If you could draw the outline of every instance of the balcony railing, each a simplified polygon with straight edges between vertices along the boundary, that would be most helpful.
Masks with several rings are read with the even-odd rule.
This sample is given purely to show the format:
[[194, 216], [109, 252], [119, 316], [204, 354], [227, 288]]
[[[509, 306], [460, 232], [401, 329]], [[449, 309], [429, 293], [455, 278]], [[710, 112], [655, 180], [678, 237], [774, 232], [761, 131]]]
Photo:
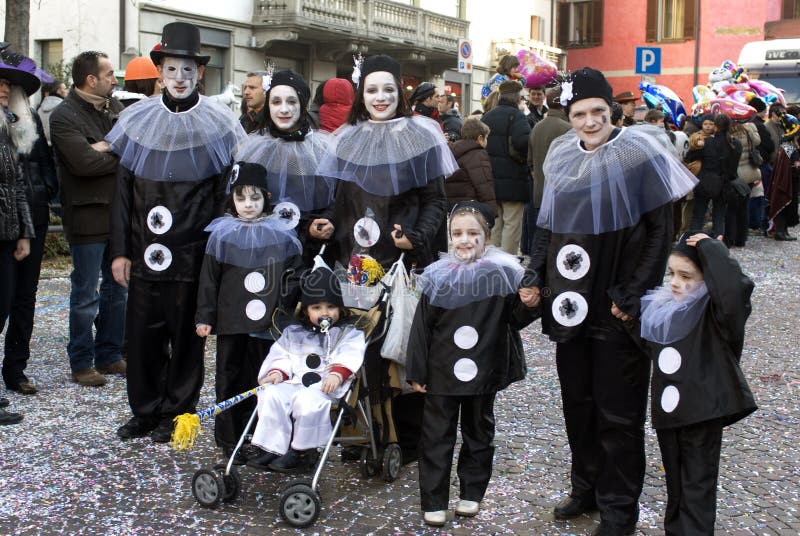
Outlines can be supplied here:
[[271, 26], [275, 27], [290, 26], [301, 28], [314, 28], [325, 31], [348, 34], [353, 37], [389, 41], [411, 45], [423, 49], [456, 50], [459, 38], [467, 37], [469, 22], [433, 13], [409, 6], [382, 0], [367, 1], [361, 0], [255, 0], [254, 23], [257, 27]]

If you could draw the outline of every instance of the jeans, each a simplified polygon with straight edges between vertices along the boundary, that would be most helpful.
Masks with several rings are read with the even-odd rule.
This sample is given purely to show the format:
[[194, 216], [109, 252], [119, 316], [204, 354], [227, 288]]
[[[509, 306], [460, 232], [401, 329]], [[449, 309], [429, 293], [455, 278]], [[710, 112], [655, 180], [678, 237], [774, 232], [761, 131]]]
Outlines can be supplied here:
[[766, 217], [766, 203], [764, 195], [757, 197], [751, 197], [749, 200], [748, 212], [749, 210], [749, 225], [751, 229], [766, 231], [768, 223]]
[[[70, 245], [73, 263], [73, 270], [71, 274], [71, 285], [69, 319], [70, 337], [67, 348], [72, 371], [77, 372], [97, 366], [105, 366], [122, 359], [120, 351], [124, 336], [125, 314], [127, 291], [115, 282], [112, 276], [108, 242]], [[98, 291], [98, 282], [102, 273], [102, 280]], [[96, 335], [91, 331], [94, 324], [96, 328]]]

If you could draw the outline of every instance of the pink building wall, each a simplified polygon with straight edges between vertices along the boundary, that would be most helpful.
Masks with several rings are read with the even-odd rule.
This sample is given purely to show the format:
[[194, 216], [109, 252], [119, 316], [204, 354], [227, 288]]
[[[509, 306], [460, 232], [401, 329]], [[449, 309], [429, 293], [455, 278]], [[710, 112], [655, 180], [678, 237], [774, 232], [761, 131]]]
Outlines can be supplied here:
[[[637, 46], [661, 47], [661, 74], [655, 77], [655, 83], [667, 86], [679, 95], [688, 109], [693, 102], [691, 95], [695, 53], [695, 40], [676, 42], [646, 42], [646, 22], [647, 2], [642, 0], [605, 0], [603, 7], [603, 34], [601, 46], [581, 49], [569, 49], [567, 56], [567, 69], [576, 70], [587, 65], [605, 72], [615, 94], [629, 89], [637, 94], [641, 75], [635, 75], [635, 50]], [[781, 0], [700, 0], [700, 42], [697, 80], [699, 84], [707, 84], [709, 72], [727, 59], [736, 62], [742, 47], [746, 42], [764, 40], [764, 22], [780, 19]], [[694, 5], [693, 0], [688, 0], [687, 4]]]

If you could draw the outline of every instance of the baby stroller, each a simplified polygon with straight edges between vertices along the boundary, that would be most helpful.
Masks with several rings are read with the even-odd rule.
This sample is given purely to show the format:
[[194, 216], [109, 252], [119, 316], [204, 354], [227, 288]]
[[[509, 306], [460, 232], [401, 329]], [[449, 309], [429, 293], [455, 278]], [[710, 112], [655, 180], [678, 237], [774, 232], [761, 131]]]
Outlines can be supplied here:
[[[279, 502], [280, 514], [285, 521], [295, 527], [307, 527], [315, 522], [321, 510], [319, 482], [333, 444], [354, 447], [360, 451], [359, 463], [361, 476], [365, 478], [379, 475], [386, 482], [396, 481], [403, 463], [403, 455], [393, 430], [391, 420], [387, 423], [379, 416], [373, 415], [373, 402], [370, 398], [365, 361], [348, 390], [331, 408], [333, 423], [332, 432], [317, 461], [311, 478], [294, 479], [282, 489]], [[343, 296], [345, 304], [356, 319], [355, 324], [364, 331], [368, 345], [383, 338], [388, 327], [387, 317], [392, 280], [402, 263], [402, 255], [381, 281], [369, 292], [343, 284]], [[242, 489], [242, 480], [237, 467], [233, 465], [234, 458], [243, 445], [255, 422], [257, 415], [257, 408], [252, 414], [227, 463], [210, 468], [201, 468], [192, 476], [192, 494], [200, 505], [207, 508], [217, 508], [221, 503], [235, 501]], [[323, 248], [315, 259], [315, 266], [322, 261]]]

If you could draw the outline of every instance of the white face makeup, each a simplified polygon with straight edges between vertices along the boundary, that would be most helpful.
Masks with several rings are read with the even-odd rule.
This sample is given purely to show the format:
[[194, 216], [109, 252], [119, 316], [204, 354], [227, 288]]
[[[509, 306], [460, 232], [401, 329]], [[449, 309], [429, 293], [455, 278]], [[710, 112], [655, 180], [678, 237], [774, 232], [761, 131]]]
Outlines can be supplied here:
[[607, 141], [614, 128], [610, 119], [611, 109], [607, 102], [601, 98], [594, 97], [580, 100], [571, 104], [569, 112], [569, 121], [586, 149], [590, 151], [595, 149]]
[[234, 205], [239, 217], [242, 219], [250, 221], [255, 219], [262, 215], [264, 209], [265, 199], [260, 190], [251, 186], [245, 186], [240, 194], [232, 193], [233, 197]]
[[399, 94], [397, 85], [394, 77], [391, 73], [383, 71], [380, 71], [371, 73], [364, 78], [364, 93], [363, 95], [365, 107], [372, 120], [380, 122], [393, 119], [397, 110]]
[[671, 254], [668, 260], [668, 272], [670, 289], [676, 301], [682, 301], [688, 297], [690, 293], [697, 289], [704, 280], [702, 273], [695, 264], [683, 255], [675, 254]]
[[295, 89], [290, 86], [284, 85], [271, 87], [268, 98], [269, 111], [271, 119], [277, 128], [282, 131], [290, 131], [295, 127], [300, 118], [301, 106], [299, 97]]
[[160, 65], [160, 69], [164, 86], [172, 98], [182, 99], [190, 96], [196, 87], [202, 71], [198, 66], [197, 62], [193, 60], [185, 58], [165, 57]]
[[463, 261], [468, 262], [476, 260], [482, 256], [485, 250], [486, 244], [486, 237], [482, 228], [475, 216], [468, 214], [457, 214], [450, 221], [450, 235], [453, 251], [456, 256]]

